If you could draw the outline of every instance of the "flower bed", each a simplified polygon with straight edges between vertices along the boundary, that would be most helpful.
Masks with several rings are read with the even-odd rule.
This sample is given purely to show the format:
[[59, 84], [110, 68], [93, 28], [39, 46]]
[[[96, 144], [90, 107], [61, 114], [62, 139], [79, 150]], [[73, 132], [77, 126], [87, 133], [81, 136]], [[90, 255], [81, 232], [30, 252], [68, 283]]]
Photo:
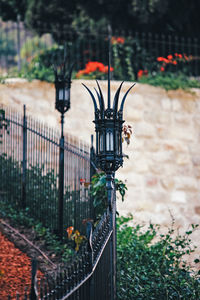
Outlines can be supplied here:
[[[0, 232], [0, 263], [1, 261], [0, 270], [0, 290], [1, 300], [7, 300], [9, 294], [11, 297], [11, 299], [16, 299], [16, 294], [18, 293], [23, 296], [25, 288], [28, 291], [30, 291], [31, 283], [31, 259], [27, 255], [22, 252]], [[43, 275], [43, 274], [38, 270], [37, 276], [39, 280]]]

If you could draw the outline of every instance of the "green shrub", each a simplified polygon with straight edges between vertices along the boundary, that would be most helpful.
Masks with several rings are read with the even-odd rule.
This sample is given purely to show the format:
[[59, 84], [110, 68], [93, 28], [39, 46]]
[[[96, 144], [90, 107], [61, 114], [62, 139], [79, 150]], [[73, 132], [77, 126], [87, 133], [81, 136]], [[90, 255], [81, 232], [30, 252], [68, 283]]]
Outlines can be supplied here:
[[[41, 222], [52, 231], [57, 231], [58, 223], [58, 198], [59, 194], [58, 183], [58, 176], [53, 169], [46, 170], [43, 165], [33, 165], [29, 164], [26, 170], [26, 185], [25, 190], [26, 192], [25, 207], [29, 209], [30, 216]], [[24, 205], [22, 201], [22, 163], [15, 160], [11, 157], [8, 157], [5, 153], [0, 156], [0, 192], [3, 196], [5, 202], [10, 204], [19, 212], [24, 209]], [[69, 226], [75, 226], [82, 233], [86, 229], [82, 221], [89, 216], [90, 213], [89, 206], [90, 208], [89, 197], [83, 201], [81, 201], [81, 193], [84, 191], [77, 190], [73, 191], [70, 186], [65, 186], [63, 209], [64, 210], [63, 214], [64, 230]]]
[[[191, 245], [191, 241], [189, 237], [193, 231], [198, 225], [192, 225], [192, 229], [188, 231], [182, 236], [178, 234], [175, 237], [174, 222], [166, 234], [159, 234], [159, 226], [150, 224], [146, 231], [139, 225], [130, 226], [127, 222], [132, 221], [132, 217], [126, 218], [122, 217], [117, 219], [117, 266], [118, 270], [117, 277], [118, 299], [129, 300], [158, 300], [162, 299], [165, 300], [188, 299], [195, 300], [200, 299], [200, 272], [192, 271], [184, 260], [185, 253], [189, 255], [195, 250]], [[199, 258], [194, 261], [199, 264]]]
[[60, 257], [61, 262], [68, 262], [75, 254], [73, 247], [73, 245], [69, 242], [67, 238], [67, 233], [64, 237], [63, 243], [61, 242], [57, 235], [53, 234], [48, 227], [44, 227], [42, 223], [35, 219], [30, 217], [30, 211], [29, 207], [24, 210], [18, 210], [12, 205], [14, 204], [9, 204], [4, 201], [0, 200], [0, 207], [1, 205], [0, 216], [1, 218], [5, 218], [10, 220], [11, 225], [16, 227], [23, 226], [27, 228], [31, 228], [35, 233], [36, 239], [43, 241], [47, 250], [52, 252], [55, 256]]
[[4, 57], [2, 56], [8, 57], [8, 59], [9, 61], [11, 56], [13, 61], [16, 54], [15, 39], [15, 36], [7, 33], [2, 29], [0, 29], [0, 57]]
[[[92, 178], [91, 183], [91, 187], [90, 191], [93, 198], [93, 204], [95, 211], [95, 215], [97, 219], [99, 219], [108, 206], [107, 196], [106, 181], [106, 176], [104, 172], [103, 172], [95, 174]], [[115, 178], [114, 182], [116, 191], [118, 191], [121, 197], [122, 201], [124, 201], [125, 193], [127, 189], [126, 185], [120, 180], [119, 180]]]
[[182, 89], [186, 90], [190, 88], [200, 88], [200, 82], [194, 79], [190, 79], [181, 73], [177, 74], [167, 72], [163, 73], [159, 72], [161, 73], [155, 73], [155, 75], [142, 76], [139, 80], [139, 82], [152, 85], [155, 86], [159, 86], [167, 90], [171, 90]]
[[59, 46], [55, 45], [53, 47], [44, 49], [38, 49], [30, 59], [30, 61], [25, 63], [24, 64], [20, 73], [20, 76], [26, 78], [31, 81], [31, 80], [36, 79], [49, 82], [54, 82], [55, 78], [54, 74], [54, 70], [53, 66], [54, 64], [59, 65], [63, 62], [63, 52], [64, 54], [63, 46]]
[[33, 56], [37, 55], [41, 51], [46, 49], [46, 45], [40, 37], [36, 36], [32, 38], [27, 38], [26, 42], [25, 42], [21, 48], [20, 53], [21, 58], [26, 60], [26, 61], [30, 62], [33, 57]]

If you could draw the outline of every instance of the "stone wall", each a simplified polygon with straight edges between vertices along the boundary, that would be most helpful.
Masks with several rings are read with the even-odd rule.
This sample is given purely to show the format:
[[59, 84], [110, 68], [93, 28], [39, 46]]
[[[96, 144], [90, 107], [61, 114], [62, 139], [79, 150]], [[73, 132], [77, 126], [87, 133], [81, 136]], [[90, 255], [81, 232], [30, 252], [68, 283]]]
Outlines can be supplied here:
[[[117, 172], [116, 176], [126, 181], [128, 188], [126, 199], [124, 203], [118, 202], [118, 209], [121, 214], [133, 213], [136, 222], [151, 222], [166, 225], [171, 222], [170, 213], [174, 216], [177, 226], [187, 227], [191, 223], [199, 223], [200, 219], [200, 90], [194, 89], [190, 92], [185, 92], [180, 90], [167, 92], [161, 88], [157, 88], [142, 84], [137, 84], [126, 99], [124, 118], [127, 124], [132, 125], [134, 133], [129, 146], [124, 145], [124, 153], [130, 157], [124, 161], [124, 167]], [[52, 126], [59, 127], [60, 115], [54, 110], [54, 85], [35, 81], [31, 83], [15, 82], [0, 86], [0, 102], [22, 111], [22, 104], [26, 103], [29, 114], [43, 120]], [[90, 142], [90, 136], [94, 131], [94, 126], [92, 122], [94, 115], [92, 101], [88, 93], [81, 85], [81, 81], [77, 80], [72, 83], [71, 110], [65, 114], [65, 131]], [[117, 89], [120, 82], [112, 82], [112, 95]], [[89, 88], [93, 89], [97, 84], [93, 81], [85, 81]], [[107, 82], [100, 81], [106, 99]], [[122, 91], [122, 96], [132, 83], [125, 82]]]

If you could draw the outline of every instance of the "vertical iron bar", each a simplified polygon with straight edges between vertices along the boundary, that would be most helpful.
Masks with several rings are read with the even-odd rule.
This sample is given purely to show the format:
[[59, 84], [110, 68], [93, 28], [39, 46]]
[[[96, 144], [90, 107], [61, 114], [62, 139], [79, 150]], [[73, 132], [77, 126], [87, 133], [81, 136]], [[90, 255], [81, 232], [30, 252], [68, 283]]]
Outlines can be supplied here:
[[27, 124], [26, 111], [26, 107], [24, 104], [23, 126], [23, 154], [22, 171], [22, 206], [25, 210], [26, 204], [26, 177], [27, 159]]
[[37, 288], [37, 280], [36, 276], [37, 270], [37, 260], [35, 259], [33, 259], [32, 262], [31, 280], [31, 285], [30, 300], [37, 300], [38, 293]]
[[[93, 145], [93, 135], [91, 135], [91, 140], [90, 157], [90, 183], [91, 183], [93, 175], [96, 173], [95, 166], [94, 168], [95, 164], [95, 151]], [[91, 218], [95, 221], [93, 222], [97, 221], [95, 219], [95, 213], [93, 203], [93, 198], [94, 197], [90, 196], [90, 218]]]
[[109, 46], [108, 51], [108, 109], [110, 109], [110, 73], [111, 57], [111, 44], [112, 30], [110, 24], [108, 27], [108, 48]]
[[114, 179], [114, 172], [110, 172], [106, 174], [106, 184], [108, 200], [109, 211], [110, 219], [110, 231], [113, 231], [111, 240], [110, 245], [110, 257], [111, 263], [110, 267], [111, 279], [111, 299], [109, 300], [116, 300], [116, 260], [115, 262], [116, 256], [116, 241], [115, 234], [116, 210], [115, 200], [114, 193], [114, 187], [113, 183]]
[[58, 226], [59, 234], [62, 241], [63, 235], [63, 202], [64, 184], [64, 137], [63, 132], [64, 118], [64, 114], [61, 114], [61, 133], [60, 144], [59, 163], [59, 194], [58, 213]]
[[20, 16], [18, 13], [17, 18], [17, 58], [18, 56], [17, 60], [18, 66], [18, 71], [22, 70], [21, 69], [21, 61], [20, 50], [21, 46], [20, 35]]

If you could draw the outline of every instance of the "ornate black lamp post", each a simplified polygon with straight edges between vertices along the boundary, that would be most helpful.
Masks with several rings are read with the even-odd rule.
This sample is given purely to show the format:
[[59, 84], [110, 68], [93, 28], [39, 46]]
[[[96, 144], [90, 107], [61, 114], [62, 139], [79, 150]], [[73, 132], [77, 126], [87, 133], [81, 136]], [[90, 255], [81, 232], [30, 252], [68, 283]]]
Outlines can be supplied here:
[[69, 72], [67, 74], [66, 69], [66, 63], [65, 61], [61, 68], [54, 68], [55, 74], [55, 84], [56, 94], [55, 107], [61, 114], [61, 133], [60, 142], [59, 165], [59, 191], [58, 214], [58, 231], [61, 238], [62, 240], [63, 234], [63, 205], [64, 183], [64, 133], [63, 129], [64, 123], [64, 115], [66, 111], [70, 108], [70, 94], [71, 80], [72, 66]]
[[116, 299], [116, 202], [114, 190], [114, 178], [115, 172], [119, 167], [123, 165], [122, 140], [122, 130], [124, 121], [123, 118], [123, 111], [125, 100], [129, 92], [135, 84], [132, 85], [125, 94], [118, 110], [119, 97], [123, 82], [122, 82], [117, 91], [115, 95], [112, 107], [111, 108], [110, 85], [110, 52], [111, 44], [109, 38], [109, 54], [108, 77], [108, 96], [107, 109], [105, 106], [104, 98], [100, 87], [98, 81], [97, 82], [98, 89], [99, 90], [95, 89], [97, 96], [98, 101], [96, 101], [95, 96], [88, 87], [83, 84], [90, 94], [93, 101], [95, 113], [95, 117], [94, 124], [95, 122], [96, 140], [96, 158], [97, 166], [106, 173], [106, 183], [108, 198], [108, 202], [110, 213], [112, 236], [113, 240], [111, 252], [113, 286], [111, 287], [112, 291], [111, 292], [112, 296], [111, 300]]

